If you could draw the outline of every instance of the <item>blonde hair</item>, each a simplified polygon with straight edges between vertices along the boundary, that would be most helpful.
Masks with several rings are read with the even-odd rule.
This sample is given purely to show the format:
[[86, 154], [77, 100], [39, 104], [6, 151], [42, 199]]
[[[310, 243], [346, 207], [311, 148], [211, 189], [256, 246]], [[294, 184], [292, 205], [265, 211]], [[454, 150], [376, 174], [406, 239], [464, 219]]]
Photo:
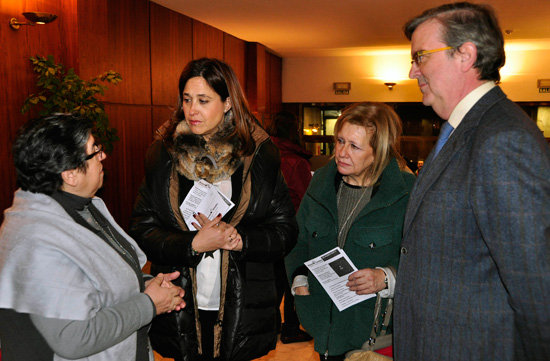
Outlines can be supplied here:
[[406, 169], [406, 162], [399, 152], [399, 137], [402, 131], [402, 124], [400, 119], [393, 109], [384, 103], [374, 102], [362, 102], [355, 103], [345, 108], [335, 124], [335, 142], [338, 141], [337, 137], [344, 124], [348, 123], [351, 124], [365, 127], [366, 133], [371, 135], [369, 143], [373, 150], [374, 160], [369, 168], [368, 173], [369, 182], [368, 186], [372, 186], [380, 177], [392, 157], [396, 159], [401, 169]]

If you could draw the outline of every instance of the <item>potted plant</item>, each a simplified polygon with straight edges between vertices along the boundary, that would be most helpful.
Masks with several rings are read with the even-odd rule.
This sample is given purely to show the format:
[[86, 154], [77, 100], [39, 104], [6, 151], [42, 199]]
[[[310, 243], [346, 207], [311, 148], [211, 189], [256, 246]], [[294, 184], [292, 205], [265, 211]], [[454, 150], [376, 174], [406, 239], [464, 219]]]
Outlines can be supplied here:
[[94, 123], [94, 136], [98, 142], [102, 144], [106, 152], [111, 152], [113, 148], [113, 143], [118, 141], [117, 130], [109, 126], [109, 120], [104, 108], [104, 104], [96, 97], [103, 94], [108, 87], [98, 82], [106, 82], [117, 85], [122, 79], [120, 74], [112, 70], [107, 71], [100, 75], [87, 81], [82, 80], [75, 72], [73, 68], [66, 70], [65, 66], [56, 63], [53, 56], [49, 54], [46, 58], [38, 55], [30, 58], [34, 72], [38, 73], [36, 86], [40, 91], [36, 94], [32, 94], [27, 97], [22, 108], [22, 113], [25, 113], [36, 105], [41, 104], [43, 109], [39, 112], [40, 116], [56, 113], [74, 113], [88, 116]]

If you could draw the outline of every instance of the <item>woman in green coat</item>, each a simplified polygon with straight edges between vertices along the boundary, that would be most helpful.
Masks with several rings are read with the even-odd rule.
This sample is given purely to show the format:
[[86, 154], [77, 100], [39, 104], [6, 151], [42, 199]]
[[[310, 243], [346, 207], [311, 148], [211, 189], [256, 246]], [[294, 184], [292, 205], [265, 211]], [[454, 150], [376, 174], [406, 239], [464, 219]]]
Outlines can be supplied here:
[[375, 297], [368, 299], [341, 311], [334, 305], [329, 296], [315, 277], [307, 272], [304, 263], [338, 246], [347, 254], [358, 270], [348, 277], [346, 287], [360, 295], [379, 293], [384, 298], [392, 298], [395, 284], [395, 271], [398, 265], [403, 223], [409, 193], [416, 178], [408, 169], [404, 160], [398, 152], [398, 138], [401, 133], [401, 121], [395, 112], [384, 103], [354, 103], [344, 110], [335, 125], [335, 156], [327, 165], [316, 172], [298, 211], [299, 235], [298, 244], [285, 260], [287, 270], [295, 297], [296, 308], [301, 324], [315, 339], [315, 349], [320, 355], [320, 360], [343, 360], [347, 351], [360, 348], [369, 337], [373, 325]]

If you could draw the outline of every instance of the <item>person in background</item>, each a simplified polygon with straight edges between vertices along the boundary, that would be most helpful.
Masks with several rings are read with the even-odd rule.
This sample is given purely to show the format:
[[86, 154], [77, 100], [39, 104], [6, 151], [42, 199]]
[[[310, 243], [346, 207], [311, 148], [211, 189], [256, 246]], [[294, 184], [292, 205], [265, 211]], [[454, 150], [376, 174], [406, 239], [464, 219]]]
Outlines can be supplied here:
[[154, 360], [147, 337], [147, 328], [155, 314], [177, 311], [184, 307], [182, 289], [171, 284], [171, 280], [179, 276], [178, 272], [152, 277], [143, 277], [141, 270], [146, 261], [145, 255], [133, 240], [115, 222], [102, 200], [94, 195], [104, 182], [102, 162], [106, 157], [101, 145], [96, 143], [92, 134], [92, 121], [67, 114], [56, 114], [29, 121], [19, 131], [13, 146], [13, 151], [19, 189], [15, 192], [13, 206], [6, 210], [0, 233], [0, 333], [3, 360], [120, 360], [137, 361]]
[[[394, 352], [395, 361], [430, 360], [510, 361], [550, 359], [550, 309], [544, 297], [550, 292], [550, 148], [533, 120], [507, 97], [496, 83], [500, 81], [499, 69], [505, 64], [504, 40], [494, 10], [488, 5], [462, 2], [442, 5], [428, 10], [407, 22], [404, 27], [405, 34], [411, 41], [412, 64], [409, 77], [418, 81], [424, 105], [431, 106], [444, 121], [436, 147], [426, 159], [410, 197], [405, 220], [398, 281], [395, 297]], [[448, 140], [441, 145], [449, 133]]]
[[296, 309], [303, 327], [313, 336], [315, 343], [314, 348], [320, 355], [320, 360], [343, 360], [347, 352], [361, 347], [370, 335], [374, 320], [375, 297], [357, 304], [340, 312], [316, 278], [302, 274], [304, 262], [319, 256], [336, 247], [342, 248], [359, 270], [350, 275], [345, 286], [360, 295], [378, 293], [385, 298], [383, 307], [393, 295], [395, 284], [395, 271], [398, 265], [403, 220], [409, 193], [415, 179], [398, 150], [398, 139], [402, 128], [400, 119], [390, 107], [382, 103], [355, 103], [344, 110], [335, 125], [335, 157], [324, 167], [316, 171], [298, 212], [299, 236], [297, 245], [285, 260], [287, 270], [295, 296]]
[[415, 173], [417, 175], [418, 175], [424, 165], [424, 159], [418, 159], [417, 165], [417, 169]]
[[[296, 212], [298, 211], [300, 203], [312, 178], [311, 169], [308, 159], [313, 155], [302, 146], [299, 130], [299, 123], [297, 118], [293, 113], [286, 111], [280, 111], [274, 116], [273, 120], [268, 129], [271, 138], [279, 150], [281, 157], [281, 170], [286, 181], [293, 204]], [[284, 298], [284, 322], [281, 328], [281, 335], [280, 339], [283, 344], [309, 341], [312, 339], [310, 335], [300, 329], [300, 324], [295, 309], [294, 302], [294, 298], [291, 292], [283, 260], [276, 263], [277, 283], [277, 290], [279, 302]]]
[[[276, 147], [252, 115], [234, 72], [227, 64], [218, 60], [204, 58], [189, 62], [179, 78], [179, 102], [171, 120], [164, 125], [147, 153], [145, 180], [139, 192], [131, 219], [131, 233], [151, 259], [154, 271], [180, 270], [182, 277], [174, 281], [185, 289], [188, 308], [156, 320], [150, 333], [153, 346], [161, 355], [179, 360], [250, 360], [267, 354], [277, 344], [276, 317], [278, 309], [275, 281], [274, 263], [281, 260], [295, 245], [297, 229], [293, 207], [280, 167], [280, 158]], [[206, 181], [236, 204], [227, 214], [210, 217], [197, 213], [193, 224], [197, 230], [187, 226], [179, 207], [198, 181]]]

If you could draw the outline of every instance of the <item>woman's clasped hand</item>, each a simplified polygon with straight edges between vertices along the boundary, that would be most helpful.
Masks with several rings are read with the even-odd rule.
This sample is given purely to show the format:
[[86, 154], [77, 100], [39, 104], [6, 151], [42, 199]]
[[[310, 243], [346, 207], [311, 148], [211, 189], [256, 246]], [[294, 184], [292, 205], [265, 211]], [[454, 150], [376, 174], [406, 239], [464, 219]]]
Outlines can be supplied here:
[[174, 311], [179, 311], [186, 306], [183, 299], [184, 291], [181, 287], [175, 286], [171, 281], [179, 277], [180, 273], [178, 271], [167, 274], [160, 273], [155, 277], [145, 282], [146, 288], [144, 293], [148, 295], [154, 303], [157, 315]]
[[217, 249], [232, 250], [238, 251], [242, 250], [242, 239], [237, 230], [231, 225], [221, 221], [222, 215], [220, 214], [211, 220], [201, 213], [197, 213], [194, 217], [197, 222], [193, 222], [194, 228], [200, 229], [192, 243], [194, 250], [200, 253], [217, 250]]

